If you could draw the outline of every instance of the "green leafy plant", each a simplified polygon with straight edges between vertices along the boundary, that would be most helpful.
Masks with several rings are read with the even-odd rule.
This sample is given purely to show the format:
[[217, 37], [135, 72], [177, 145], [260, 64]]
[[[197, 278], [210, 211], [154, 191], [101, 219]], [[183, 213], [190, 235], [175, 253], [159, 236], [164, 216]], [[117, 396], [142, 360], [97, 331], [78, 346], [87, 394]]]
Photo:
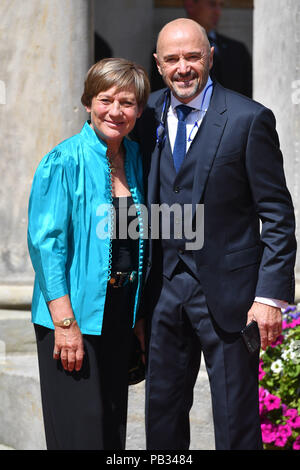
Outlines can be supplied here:
[[259, 370], [259, 400], [261, 424], [262, 436], [265, 449], [300, 450], [300, 311], [295, 307], [290, 307], [283, 312], [283, 328], [282, 333], [276, 341], [264, 351], [261, 350]]

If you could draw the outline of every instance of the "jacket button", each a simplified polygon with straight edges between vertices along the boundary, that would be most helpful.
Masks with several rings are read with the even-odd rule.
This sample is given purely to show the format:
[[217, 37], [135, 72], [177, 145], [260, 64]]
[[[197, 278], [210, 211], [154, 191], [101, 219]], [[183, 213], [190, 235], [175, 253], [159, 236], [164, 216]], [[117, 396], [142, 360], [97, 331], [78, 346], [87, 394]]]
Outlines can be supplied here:
[[178, 186], [177, 185], [174, 189], [175, 194], [176, 193], [179, 193], [181, 188]]

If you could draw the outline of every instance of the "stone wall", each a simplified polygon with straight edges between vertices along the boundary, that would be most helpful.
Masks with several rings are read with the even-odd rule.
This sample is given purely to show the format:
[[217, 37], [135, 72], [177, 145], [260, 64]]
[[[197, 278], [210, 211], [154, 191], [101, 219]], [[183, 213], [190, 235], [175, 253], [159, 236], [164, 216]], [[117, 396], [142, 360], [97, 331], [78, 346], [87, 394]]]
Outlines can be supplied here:
[[[184, 8], [154, 8], [154, 0], [122, 0], [95, 0], [95, 8], [94, 12], [95, 30], [108, 42], [112, 49], [114, 57], [125, 57], [135, 61], [141, 64], [150, 71], [151, 55], [152, 51], [155, 46], [158, 33], [165, 23], [176, 18], [186, 16]], [[219, 25], [219, 32], [244, 42], [251, 53], [252, 49], [252, 9], [244, 8], [238, 9], [224, 8]]]
[[[255, 0], [254, 23], [254, 98], [270, 108], [274, 112], [277, 122], [277, 127], [284, 159], [284, 164], [288, 187], [292, 195], [295, 209], [297, 224], [297, 239], [299, 245], [300, 239], [300, 100], [300, 0]], [[296, 295], [298, 302], [300, 299], [300, 254], [298, 249], [296, 268], [297, 290]]]
[[0, 305], [28, 304], [30, 300], [33, 275], [31, 264], [28, 256], [26, 239], [28, 198], [34, 172], [41, 158], [55, 145], [64, 139], [79, 131], [86, 117], [86, 113], [80, 102], [85, 74], [92, 61], [91, 56], [92, 13], [91, 0], [31, 0], [27, 3], [16, 0], [2, 0], [0, 4], [0, 82], [0, 126], [1, 130], [0, 159], [0, 173], [1, 177], [0, 198]]
[[[18, 0], [2, 0], [0, 7], [1, 18], [0, 29], [0, 123], [2, 134], [0, 149], [0, 172], [2, 179], [0, 190], [0, 306], [30, 305], [33, 274], [27, 251], [26, 235], [28, 198], [34, 172], [39, 161], [55, 144], [80, 130], [86, 116], [80, 101], [85, 73], [93, 61], [92, 40], [94, 25], [92, 0], [43, 0], [32, 0], [21, 8]], [[299, 32], [299, 0], [274, 0], [276, 4], [263, 0], [256, 0], [254, 14], [254, 88], [255, 98], [273, 109], [277, 120], [278, 130], [283, 150], [288, 184], [294, 199], [297, 219], [299, 221], [299, 164], [300, 88], [299, 61], [300, 57]], [[154, 9], [151, 0], [140, 2], [136, 0], [103, 0], [95, 2], [95, 23], [99, 33], [108, 39], [116, 55], [130, 57], [148, 67], [156, 35], [163, 22], [184, 14], [183, 9]], [[225, 9], [219, 26], [222, 32], [242, 39], [241, 25], [243, 25], [245, 42], [251, 45], [252, 11]], [[298, 254], [297, 263], [297, 278], [300, 278], [300, 259]], [[298, 223], [297, 236], [299, 240], [300, 227]], [[272, 15], [275, 10], [281, 14]]]

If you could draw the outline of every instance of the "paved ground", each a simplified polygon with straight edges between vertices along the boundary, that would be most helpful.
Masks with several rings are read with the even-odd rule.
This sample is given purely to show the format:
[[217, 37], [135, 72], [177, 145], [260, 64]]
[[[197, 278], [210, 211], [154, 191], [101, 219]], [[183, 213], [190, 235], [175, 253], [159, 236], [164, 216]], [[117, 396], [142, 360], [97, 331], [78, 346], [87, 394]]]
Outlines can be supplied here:
[[[212, 416], [209, 385], [205, 367], [201, 366], [194, 392], [194, 403], [190, 414], [191, 428], [191, 450], [214, 450], [214, 434], [212, 420]], [[129, 402], [128, 430], [127, 445], [127, 450], [145, 450], [144, 412], [144, 382], [130, 387]]]
[[[14, 366], [14, 362], [9, 356], [5, 375], [0, 373], [0, 384], [3, 408], [1, 413], [0, 432], [0, 450], [41, 450], [45, 449], [42, 418], [39, 393], [39, 385], [36, 364], [36, 358], [28, 356], [18, 356], [15, 360], [19, 367]], [[191, 411], [191, 450], [214, 450], [214, 438], [212, 422], [209, 387], [206, 372], [204, 368], [200, 370], [195, 390], [194, 404]], [[127, 439], [126, 450], [145, 450], [144, 409], [144, 382], [130, 387], [129, 396]]]

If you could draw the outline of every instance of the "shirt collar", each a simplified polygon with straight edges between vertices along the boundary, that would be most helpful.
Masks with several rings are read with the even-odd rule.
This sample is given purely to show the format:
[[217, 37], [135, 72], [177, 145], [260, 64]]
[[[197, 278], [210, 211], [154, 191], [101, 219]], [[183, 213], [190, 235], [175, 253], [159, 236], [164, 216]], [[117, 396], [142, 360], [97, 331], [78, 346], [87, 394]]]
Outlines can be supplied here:
[[85, 137], [90, 145], [95, 146], [100, 146], [105, 152], [106, 153], [107, 148], [107, 144], [102, 140], [92, 128], [90, 125], [91, 121], [87, 120], [84, 125], [81, 131], [81, 135]]
[[[186, 105], [196, 110], [200, 110], [202, 105], [203, 105], [204, 109], [208, 108], [208, 107], [210, 100], [211, 93], [206, 94], [206, 90], [207, 90], [209, 86], [213, 85], [213, 83], [210, 77], [209, 75], [206, 85], [200, 94], [198, 95]], [[171, 106], [173, 113], [176, 113], [175, 109], [177, 105], [184, 104], [181, 102], [171, 93]], [[202, 103], [204, 97], [205, 97], [205, 101], [206, 102]], [[208, 95], [210, 96], [205, 96]]]

